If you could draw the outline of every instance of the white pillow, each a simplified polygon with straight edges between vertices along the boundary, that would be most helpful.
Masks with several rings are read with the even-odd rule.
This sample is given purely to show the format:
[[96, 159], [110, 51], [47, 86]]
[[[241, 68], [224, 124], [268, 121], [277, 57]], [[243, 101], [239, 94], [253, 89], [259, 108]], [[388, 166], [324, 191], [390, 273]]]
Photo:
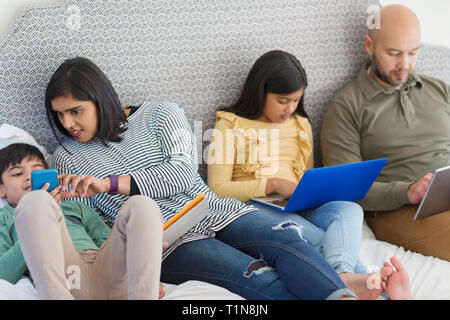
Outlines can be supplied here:
[[[52, 167], [52, 157], [43, 146], [39, 145], [31, 135], [22, 129], [16, 127], [8, 124], [2, 124], [0, 127], [0, 149], [2, 149], [13, 143], [27, 143], [35, 146], [41, 151], [49, 165], [49, 167]], [[6, 204], [6, 199], [0, 197], [0, 208]]]

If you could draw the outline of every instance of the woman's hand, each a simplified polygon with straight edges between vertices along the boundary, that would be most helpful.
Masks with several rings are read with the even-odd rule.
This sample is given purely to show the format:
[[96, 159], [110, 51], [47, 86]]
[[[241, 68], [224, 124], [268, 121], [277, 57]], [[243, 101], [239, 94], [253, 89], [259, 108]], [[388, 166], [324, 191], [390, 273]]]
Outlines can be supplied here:
[[[88, 175], [82, 175], [66, 174], [64, 175], [58, 175], [58, 179], [62, 179], [61, 192], [62, 197], [65, 198], [79, 197], [84, 198], [91, 197], [99, 193], [104, 193], [110, 191], [110, 178], [99, 179], [95, 177]], [[68, 186], [70, 183], [70, 191]]]
[[267, 181], [265, 193], [267, 194], [265, 195], [274, 194], [279, 194], [284, 196], [289, 197], [292, 195], [295, 190], [297, 186], [297, 184], [285, 179], [277, 178], [269, 178]]

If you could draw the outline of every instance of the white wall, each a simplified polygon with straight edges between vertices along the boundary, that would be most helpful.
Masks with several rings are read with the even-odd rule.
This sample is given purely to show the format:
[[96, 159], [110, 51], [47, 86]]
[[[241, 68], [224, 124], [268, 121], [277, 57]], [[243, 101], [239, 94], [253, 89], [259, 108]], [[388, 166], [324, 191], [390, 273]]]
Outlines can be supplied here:
[[55, 4], [62, 1], [60, 0], [0, 0], [0, 40], [2, 40], [9, 29], [10, 26], [13, 22], [15, 18], [19, 13], [21, 8], [25, 7], [29, 5], [35, 5], [40, 6], [38, 5]]
[[[395, 3], [404, 5], [412, 9], [418, 15], [422, 28], [422, 43], [427, 44], [445, 46], [450, 48], [450, 0], [379, 0], [382, 5], [391, 4]], [[21, 7], [31, 4], [36, 5], [51, 3], [64, 2], [64, 0], [0, 0], [0, 39], [2, 39], [16, 15]], [[280, 1], [280, 5], [283, 0], [273, 0]], [[101, 1], [99, 0], [91, 0], [94, 1]]]

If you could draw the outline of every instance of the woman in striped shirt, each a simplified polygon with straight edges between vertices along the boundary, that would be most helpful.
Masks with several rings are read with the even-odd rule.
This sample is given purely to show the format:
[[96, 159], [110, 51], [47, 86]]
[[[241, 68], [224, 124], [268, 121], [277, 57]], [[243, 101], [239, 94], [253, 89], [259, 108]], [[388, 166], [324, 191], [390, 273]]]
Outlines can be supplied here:
[[229, 198], [218, 198], [203, 181], [199, 174], [194, 136], [183, 110], [173, 103], [163, 102], [154, 104], [144, 103], [137, 108], [122, 109], [118, 97], [110, 82], [97, 66], [86, 58], [73, 58], [65, 61], [56, 71], [49, 82], [46, 92], [46, 110], [49, 122], [58, 140], [58, 132], [67, 137], [54, 153], [55, 166], [64, 178], [63, 188], [71, 184], [72, 196], [99, 210], [107, 223], [112, 224], [123, 203], [132, 195], [139, 194], [153, 198], [159, 205], [163, 217], [166, 221], [201, 192], [205, 193], [208, 201], [209, 213], [205, 218], [163, 253], [162, 281], [177, 284], [189, 280], [199, 280], [219, 285], [248, 299], [352, 299], [356, 297], [319, 253], [301, 238], [301, 228], [293, 222], [282, 225], [276, 220], [235, 199]]

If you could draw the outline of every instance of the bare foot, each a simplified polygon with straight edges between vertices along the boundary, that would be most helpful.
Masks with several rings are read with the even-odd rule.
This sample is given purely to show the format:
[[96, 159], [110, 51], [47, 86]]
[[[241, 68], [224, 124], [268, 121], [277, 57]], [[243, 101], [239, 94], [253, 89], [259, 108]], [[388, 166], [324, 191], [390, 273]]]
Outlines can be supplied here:
[[[356, 294], [360, 300], [375, 300], [385, 290], [382, 286], [382, 283], [386, 283], [387, 280], [393, 271], [391, 267], [383, 267], [378, 273], [372, 274], [362, 274], [344, 273], [339, 275], [343, 281], [352, 292]], [[378, 282], [371, 286], [368, 285], [370, 284], [374, 278], [379, 278]]]
[[[386, 281], [382, 281], [382, 286], [391, 300], [412, 300], [413, 298], [410, 289], [409, 280], [409, 276], [407, 272], [399, 259], [393, 256], [390, 260], [391, 264], [395, 267], [395, 270], [387, 277]], [[391, 268], [387, 262], [385, 262], [385, 268]]]

